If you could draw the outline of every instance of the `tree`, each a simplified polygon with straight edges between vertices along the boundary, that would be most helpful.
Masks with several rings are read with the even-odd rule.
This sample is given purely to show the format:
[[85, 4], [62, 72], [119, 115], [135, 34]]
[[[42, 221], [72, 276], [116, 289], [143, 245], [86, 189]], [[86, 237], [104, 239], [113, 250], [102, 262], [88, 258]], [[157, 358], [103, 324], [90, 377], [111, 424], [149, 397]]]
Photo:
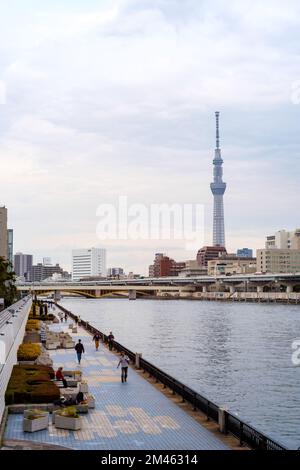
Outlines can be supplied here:
[[6, 261], [3, 257], [0, 257], [0, 298], [4, 298], [5, 307], [7, 307], [13, 303], [16, 299], [17, 295], [17, 290], [15, 284], [15, 273], [11, 271], [11, 267], [10, 263]]

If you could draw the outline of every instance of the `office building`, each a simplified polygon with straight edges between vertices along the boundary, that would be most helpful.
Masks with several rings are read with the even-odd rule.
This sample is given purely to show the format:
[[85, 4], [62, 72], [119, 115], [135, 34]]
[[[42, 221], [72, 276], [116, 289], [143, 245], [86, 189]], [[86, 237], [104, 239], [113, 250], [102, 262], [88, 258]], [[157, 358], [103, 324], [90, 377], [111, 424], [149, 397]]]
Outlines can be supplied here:
[[241, 248], [243, 249], [238, 249], [237, 252], [237, 257], [241, 257], [252, 258], [253, 256], [253, 250], [248, 248]]
[[39, 282], [43, 281], [48, 278], [52, 277], [53, 273], [61, 274], [63, 278], [64, 276], [68, 275], [67, 274], [57, 263], [55, 266], [45, 266], [41, 263], [36, 264], [38, 265], [33, 265], [30, 270], [30, 274], [29, 279], [30, 282]]
[[182, 277], [200, 276], [207, 275], [207, 268], [204, 266], [200, 266], [197, 261], [198, 260], [189, 260], [185, 261], [185, 267], [184, 269], [180, 271], [179, 276]]
[[24, 279], [29, 281], [31, 268], [33, 264], [33, 255], [28, 254], [24, 254], [20, 252], [19, 252], [14, 255], [14, 261], [13, 265], [14, 267], [14, 271], [17, 277], [20, 277]]
[[7, 237], [7, 209], [5, 206], [1, 207], [0, 208], [0, 257], [4, 258], [6, 261], [7, 257], [7, 250], [8, 246]]
[[149, 277], [158, 277], [177, 276], [186, 266], [185, 262], [177, 262], [169, 257], [162, 253], [157, 253], [154, 260], [153, 264], [149, 266]]
[[227, 255], [223, 254], [225, 255], [221, 255], [216, 259], [208, 261], [208, 275], [211, 276], [227, 275], [244, 274], [248, 274], [255, 273], [257, 269], [256, 264], [256, 258], [243, 256], [238, 258], [236, 255]]
[[284, 249], [273, 248], [271, 249], [261, 249], [257, 250], [257, 271], [263, 273], [300, 273], [300, 249], [294, 249], [290, 248]]
[[207, 267], [209, 261], [214, 259], [219, 258], [220, 255], [228, 253], [224, 247], [218, 246], [205, 246], [200, 249], [199, 250], [197, 254], [197, 258], [196, 258], [199, 265], [202, 266]]
[[274, 235], [267, 236], [265, 246], [266, 249], [300, 249], [300, 227], [292, 231], [281, 230], [277, 231]]
[[41, 263], [45, 266], [52, 266], [51, 258], [49, 257], [43, 257], [43, 263]]
[[112, 267], [114, 268], [109, 268], [107, 271], [107, 276], [115, 278], [114, 277], [118, 278], [124, 276], [124, 272], [123, 268], [117, 267]]
[[13, 267], [13, 263], [14, 261], [13, 254], [13, 229], [8, 229], [7, 232], [7, 259], [10, 264], [10, 268], [12, 271]]
[[101, 248], [92, 248], [88, 249], [76, 249], [72, 250], [72, 278], [74, 281], [78, 281], [83, 278], [94, 276], [101, 276], [106, 277], [106, 250]]

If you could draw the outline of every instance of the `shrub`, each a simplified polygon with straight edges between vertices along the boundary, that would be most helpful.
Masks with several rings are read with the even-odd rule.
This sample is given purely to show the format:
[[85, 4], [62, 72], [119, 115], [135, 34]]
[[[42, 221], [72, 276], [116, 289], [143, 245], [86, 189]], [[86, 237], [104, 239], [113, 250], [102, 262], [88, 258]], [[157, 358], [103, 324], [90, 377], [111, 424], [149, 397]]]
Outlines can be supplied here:
[[34, 361], [41, 353], [41, 347], [39, 344], [35, 343], [26, 343], [20, 345], [17, 354], [17, 360], [20, 361]]
[[43, 315], [42, 316], [38, 315], [33, 316], [35, 315], [30, 314], [29, 316], [29, 320], [33, 320], [48, 321], [52, 321], [54, 320], [54, 316], [53, 314]]
[[35, 319], [29, 319], [27, 322], [26, 327], [26, 331], [39, 331], [40, 327], [40, 321]]
[[32, 420], [37, 419], [43, 417], [47, 415], [47, 412], [44, 411], [39, 409], [31, 409], [27, 414], [26, 419]]
[[79, 416], [78, 414], [75, 406], [71, 406], [64, 408], [57, 411], [58, 414], [62, 416], [67, 417], [78, 418]]
[[54, 378], [54, 370], [50, 367], [42, 365], [17, 365], [13, 367], [12, 374], [5, 395], [5, 401], [7, 405], [13, 404], [30, 403], [49, 403], [59, 399], [60, 395], [59, 389], [55, 383], [50, 380]]

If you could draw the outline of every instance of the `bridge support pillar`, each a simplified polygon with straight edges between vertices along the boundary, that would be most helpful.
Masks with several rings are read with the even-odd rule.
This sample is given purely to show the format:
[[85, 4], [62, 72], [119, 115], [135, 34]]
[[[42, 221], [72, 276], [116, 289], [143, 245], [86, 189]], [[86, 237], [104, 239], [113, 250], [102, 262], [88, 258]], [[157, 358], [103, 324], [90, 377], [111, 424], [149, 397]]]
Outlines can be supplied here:
[[205, 293], [207, 292], [207, 286], [205, 285], [203, 286], [202, 287], [202, 292]]
[[263, 286], [262, 285], [258, 285], [257, 288], [257, 293], [259, 293], [263, 292]]
[[136, 290], [130, 290], [129, 293], [129, 300], [136, 300]]
[[61, 292], [57, 290], [55, 290], [54, 293], [54, 301], [57, 302], [61, 300]]
[[230, 294], [234, 294], [236, 289], [235, 290], [235, 286], [230, 285], [229, 287], [230, 291]]
[[291, 285], [287, 285], [286, 290], [287, 293], [292, 293], [293, 291], [293, 286]]

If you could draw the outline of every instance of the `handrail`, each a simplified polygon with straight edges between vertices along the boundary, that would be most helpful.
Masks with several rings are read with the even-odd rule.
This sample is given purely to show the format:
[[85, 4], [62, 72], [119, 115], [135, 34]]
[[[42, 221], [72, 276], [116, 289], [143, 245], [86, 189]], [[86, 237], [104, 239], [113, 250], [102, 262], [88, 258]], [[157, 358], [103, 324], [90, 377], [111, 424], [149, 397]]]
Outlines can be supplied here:
[[[140, 357], [140, 368], [168, 388], [182, 397], [182, 400], [191, 403], [195, 410], [200, 409], [208, 418], [218, 423], [219, 411], [219, 406], [207, 398], [179, 381], [146, 360]], [[239, 439], [240, 445], [247, 444], [251, 449], [268, 450], [289, 450], [286, 446], [277, 442], [230, 412], [226, 412], [227, 418], [227, 432]], [[108, 342], [108, 336], [103, 333], [86, 321], [81, 319], [80, 324], [92, 334], [99, 334], [102, 338], [104, 342]], [[132, 361], [135, 361], [136, 354], [116, 341], [112, 341], [113, 346], [116, 350], [125, 352]], [[76, 315], [54, 301], [53, 303], [59, 308], [75, 320]]]

